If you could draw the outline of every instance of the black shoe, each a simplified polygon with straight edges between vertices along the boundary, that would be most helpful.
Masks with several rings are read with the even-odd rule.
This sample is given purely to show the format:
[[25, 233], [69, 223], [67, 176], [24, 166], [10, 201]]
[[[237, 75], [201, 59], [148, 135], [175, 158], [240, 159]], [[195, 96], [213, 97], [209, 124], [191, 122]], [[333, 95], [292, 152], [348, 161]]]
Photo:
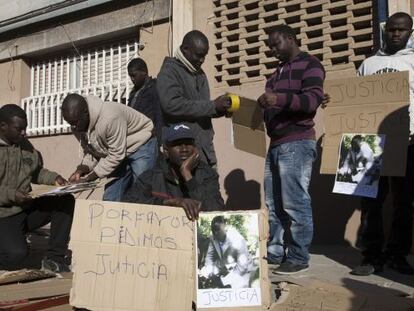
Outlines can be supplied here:
[[388, 266], [392, 269], [402, 274], [410, 275], [414, 275], [414, 269], [408, 262], [405, 256], [394, 256], [389, 259], [389, 261]]
[[307, 271], [309, 267], [309, 265], [305, 264], [297, 264], [290, 262], [286, 261], [286, 262], [281, 263], [279, 267], [274, 272], [274, 273], [284, 275], [288, 275], [295, 274], [301, 272]]
[[281, 261], [277, 260], [272, 260], [268, 257], [263, 257], [267, 262], [268, 263], [268, 267], [271, 269], [275, 269], [279, 267], [281, 263]]
[[43, 257], [41, 270], [54, 272], [55, 273], [69, 272], [71, 271], [69, 266], [62, 261], [58, 261], [48, 258], [44, 258]]
[[354, 275], [363, 276], [368, 276], [375, 273], [382, 272], [383, 270], [383, 263], [378, 260], [374, 260], [369, 258], [364, 258], [364, 259], [361, 264], [353, 269], [350, 273]]

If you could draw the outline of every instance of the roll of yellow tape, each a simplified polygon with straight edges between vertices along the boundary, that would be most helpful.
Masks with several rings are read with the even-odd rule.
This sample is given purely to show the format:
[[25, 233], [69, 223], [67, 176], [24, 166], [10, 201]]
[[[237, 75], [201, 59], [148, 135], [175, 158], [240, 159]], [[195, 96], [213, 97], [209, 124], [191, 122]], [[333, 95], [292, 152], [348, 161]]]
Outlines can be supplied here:
[[228, 94], [231, 104], [230, 108], [227, 110], [230, 112], [234, 112], [239, 110], [240, 106], [240, 97], [238, 95], [232, 94]]

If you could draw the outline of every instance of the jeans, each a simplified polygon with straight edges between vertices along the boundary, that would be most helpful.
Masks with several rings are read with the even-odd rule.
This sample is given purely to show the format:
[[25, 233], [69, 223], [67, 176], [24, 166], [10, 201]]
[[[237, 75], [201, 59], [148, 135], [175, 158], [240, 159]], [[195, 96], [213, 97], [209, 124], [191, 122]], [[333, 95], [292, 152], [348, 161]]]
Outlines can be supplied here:
[[309, 260], [309, 249], [313, 236], [313, 224], [311, 203], [311, 199], [308, 192], [311, 176], [313, 163], [316, 157], [316, 142], [313, 140], [300, 140], [286, 143], [274, 146], [270, 146], [266, 159], [264, 185], [265, 191], [265, 199], [266, 205], [269, 211], [269, 220], [270, 234], [268, 244], [268, 258], [269, 262], [279, 263], [284, 260], [296, 264], [308, 264]]
[[385, 250], [385, 256], [407, 256], [411, 250], [413, 231], [413, 216], [414, 210], [413, 206], [414, 194], [414, 163], [412, 159], [414, 158], [414, 145], [410, 145], [408, 149], [406, 175], [405, 177], [391, 177], [381, 176], [379, 183], [378, 195], [377, 198], [362, 198], [361, 205], [361, 226], [360, 237], [362, 245], [364, 249], [362, 253], [364, 257], [371, 258], [377, 258], [382, 255], [384, 244], [383, 215], [382, 207], [390, 190], [393, 195], [393, 211], [391, 232]]
[[109, 177], [115, 177], [115, 179], [109, 183], [105, 185], [103, 200], [108, 201], [120, 202], [123, 195], [130, 185], [137, 180], [138, 176], [147, 170], [152, 168], [156, 162], [158, 145], [156, 138], [150, 138], [146, 143], [141, 146], [133, 153], [128, 156]]
[[0, 218], [0, 269], [13, 270], [21, 268], [21, 263], [28, 253], [26, 237], [26, 233], [39, 228], [51, 222], [50, 233], [50, 239], [46, 253], [46, 257], [58, 262], [62, 262], [67, 250], [75, 202], [73, 195], [66, 195], [64, 196], [36, 198], [31, 205], [22, 212], [5, 218]]

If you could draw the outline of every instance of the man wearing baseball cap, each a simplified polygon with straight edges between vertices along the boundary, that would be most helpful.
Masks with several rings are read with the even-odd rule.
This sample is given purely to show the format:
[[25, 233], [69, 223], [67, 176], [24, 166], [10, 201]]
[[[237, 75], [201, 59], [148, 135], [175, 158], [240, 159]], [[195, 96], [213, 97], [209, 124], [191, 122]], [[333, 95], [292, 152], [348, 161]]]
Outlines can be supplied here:
[[173, 124], [164, 129], [163, 138], [163, 152], [164, 156], [159, 158], [158, 162], [153, 169], [148, 170], [138, 177], [137, 181], [126, 191], [122, 201], [126, 202], [148, 204], [174, 206], [184, 208], [187, 216], [190, 220], [196, 220], [200, 210], [205, 211], [224, 210], [224, 203], [219, 190], [218, 174], [206, 163], [200, 160], [199, 152], [196, 147], [194, 134], [189, 125], [182, 123], [177, 124]]

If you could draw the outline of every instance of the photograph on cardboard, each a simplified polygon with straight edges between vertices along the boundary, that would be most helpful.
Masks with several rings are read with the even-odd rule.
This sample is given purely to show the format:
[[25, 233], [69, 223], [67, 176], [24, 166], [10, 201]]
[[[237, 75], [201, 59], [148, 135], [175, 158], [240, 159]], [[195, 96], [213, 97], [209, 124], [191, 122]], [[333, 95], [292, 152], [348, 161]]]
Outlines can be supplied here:
[[383, 160], [383, 153], [385, 141], [385, 135], [381, 134], [343, 134], [340, 147], [339, 153], [337, 170], [333, 192], [337, 193], [376, 198], [378, 186]]
[[245, 211], [234, 213], [209, 213], [201, 214], [197, 228], [197, 304], [200, 308], [254, 306], [261, 305], [260, 272], [259, 224], [257, 211]]

